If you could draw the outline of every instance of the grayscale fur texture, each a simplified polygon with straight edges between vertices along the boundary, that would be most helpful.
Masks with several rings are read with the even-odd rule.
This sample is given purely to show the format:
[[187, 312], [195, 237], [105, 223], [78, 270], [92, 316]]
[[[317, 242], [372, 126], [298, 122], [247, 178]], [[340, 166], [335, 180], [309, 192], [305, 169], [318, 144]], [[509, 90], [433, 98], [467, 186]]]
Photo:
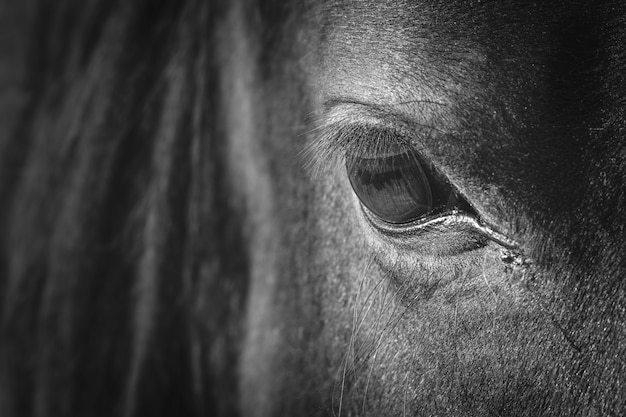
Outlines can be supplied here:
[[[621, 1], [264, 0], [2, 1], [0, 14], [0, 417], [123, 416], [590, 416], [626, 414], [626, 8]], [[363, 211], [346, 178], [346, 161], [355, 155], [386, 151], [388, 133], [404, 145], [413, 147], [455, 185], [488, 226], [519, 244], [514, 255], [467, 228], [440, 227], [409, 233], [383, 233]]]

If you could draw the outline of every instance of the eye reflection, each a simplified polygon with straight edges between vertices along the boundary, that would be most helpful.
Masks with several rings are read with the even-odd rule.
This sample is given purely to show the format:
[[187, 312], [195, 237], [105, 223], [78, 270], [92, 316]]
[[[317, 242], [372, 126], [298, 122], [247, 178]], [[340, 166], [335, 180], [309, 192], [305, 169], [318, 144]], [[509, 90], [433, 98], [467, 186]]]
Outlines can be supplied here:
[[407, 223], [445, 210], [458, 209], [474, 214], [474, 212], [469, 204], [457, 194], [449, 183], [439, 176], [414, 151], [406, 150], [393, 155], [387, 155], [376, 158], [351, 158], [346, 162], [348, 175], [352, 186], [357, 196], [365, 207], [383, 221], [394, 224]]
[[353, 189], [363, 204], [372, 212], [384, 220], [391, 223], [404, 223], [427, 213], [432, 209], [432, 197], [429, 183], [418, 161], [408, 153], [378, 158], [356, 158], [348, 168], [349, 176]]

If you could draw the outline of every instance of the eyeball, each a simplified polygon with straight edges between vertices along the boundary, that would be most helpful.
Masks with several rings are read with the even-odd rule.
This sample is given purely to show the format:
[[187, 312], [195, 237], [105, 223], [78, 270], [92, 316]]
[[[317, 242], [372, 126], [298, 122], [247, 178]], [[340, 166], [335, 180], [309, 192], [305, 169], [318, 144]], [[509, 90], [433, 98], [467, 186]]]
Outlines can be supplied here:
[[427, 163], [417, 152], [406, 148], [402, 148], [394, 154], [385, 154], [378, 157], [368, 155], [367, 158], [356, 157], [347, 158], [346, 167], [350, 182], [355, 193], [363, 206], [379, 219], [387, 223], [399, 225], [413, 222], [422, 218], [452, 211], [463, 212], [472, 215], [477, 215], [471, 206], [442, 175], [438, 174], [432, 165]]
[[367, 209], [384, 221], [391, 223], [406, 223], [425, 215], [433, 209], [431, 188], [427, 177], [417, 157], [409, 151], [379, 158], [353, 158], [348, 163], [347, 169], [349, 178], [354, 191], [361, 202]]

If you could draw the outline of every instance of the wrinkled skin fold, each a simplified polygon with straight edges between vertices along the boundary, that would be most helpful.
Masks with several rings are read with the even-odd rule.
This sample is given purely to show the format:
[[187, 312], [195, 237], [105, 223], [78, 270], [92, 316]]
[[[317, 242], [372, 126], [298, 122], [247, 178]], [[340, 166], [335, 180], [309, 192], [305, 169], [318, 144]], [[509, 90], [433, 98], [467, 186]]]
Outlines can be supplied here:
[[[24, 47], [5, 52], [2, 107], [11, 112], [0, 137], [0, 299], [0, 413], [4, 416], [108, 415], [375, 416], [593, 416], [626, 414], [626, 226], [626, 6], [617, 1], [475, 2], [429, 0], [373, 1], [132, 1], [119, 4], [94, 1], [86, 3], [67, 1], [57, 8], [40, 1], [24, 7], [7, 1], [10, 38]], [[345, 160], [352, 153], [382, 150], [373, 130], [400, 138], [438, 169], [472, 207], [476, 222], [445, 221], [428, 228], [386, 225], [363, 208], [349, 181]], [[495, 240], [475, 229], [478, 223], [502, 237]]]

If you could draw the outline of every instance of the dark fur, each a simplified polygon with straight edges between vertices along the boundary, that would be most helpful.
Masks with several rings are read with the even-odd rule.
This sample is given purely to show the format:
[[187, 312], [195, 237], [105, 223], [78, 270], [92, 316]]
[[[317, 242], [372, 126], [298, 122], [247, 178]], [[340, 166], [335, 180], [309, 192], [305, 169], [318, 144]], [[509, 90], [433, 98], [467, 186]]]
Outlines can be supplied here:
[[[0, 262], [2, 300], [0, 413], [4, 416], [103, 415], [199, 415], [232, 414], [236, 409], [233, 365], [236, 361], [238, 333], [237, 319], [246, 292], [246, 258], [240, 228], [240, 211], [229, 198], [228, 178], [224, 178], [220, 122], [214, 27], [225, 11], [228, 2], [172, 1], [92, 2], [68, 1], [56, 4], [40, 1], [24, 12], [18, 1], [2, 10], [7, 21], [25, 15], [9, 38], [26, 51], [24, 60], [3, 56], [3, 67], [25, 66], [25, 76], [18, 80], [26, 98], [11, 132], [2, 139], [1, 213], [2, 247]], [[212, 351], [213, 344], [219, 344], [219, 354]]]

